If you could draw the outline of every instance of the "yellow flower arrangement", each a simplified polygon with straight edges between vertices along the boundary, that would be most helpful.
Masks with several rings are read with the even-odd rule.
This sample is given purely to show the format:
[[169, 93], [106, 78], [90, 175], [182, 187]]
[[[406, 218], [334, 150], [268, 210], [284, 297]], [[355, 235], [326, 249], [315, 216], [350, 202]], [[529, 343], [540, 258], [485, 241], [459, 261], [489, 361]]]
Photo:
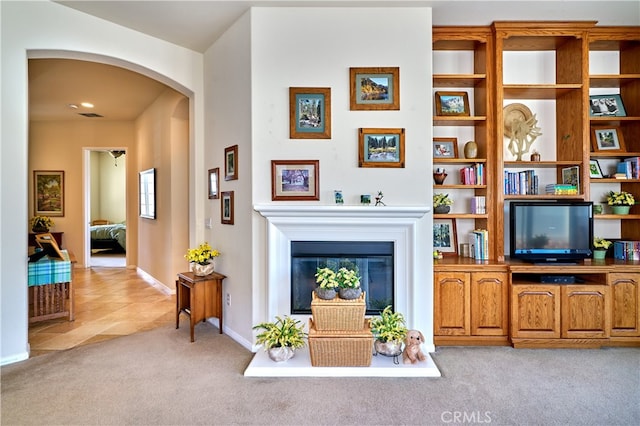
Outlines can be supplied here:
[[605, 250], [609, 248], [612, 243], [613, 242], [599, 237], [595, 237], [593, 241], [593, 243], [594, 249]]
[[203, 265], [209, 264], [212, 258], [220, 256], [220, 252], [216, 249], [214, 249], [210, 246], [208, 242], [204, 242], [206, 243], [201, 244], [196, 248], [192, 248], [188, 249], [184, 257], [190, 262], [197, 263]]
[[30, 224], [32, 229], [47, 229], [51, 228], [54, 224], [53, 220], [50, 218], [46, 216], [36, 216], [32, 218], [31, 217]]
[[608, 205], [613, 206], [618, 206], [623, 205], [634, 206], [635, 202], [634, 196], [630, 193], [624, 191], [618, 192], [610, 191], [607, 196], [607, 201]]

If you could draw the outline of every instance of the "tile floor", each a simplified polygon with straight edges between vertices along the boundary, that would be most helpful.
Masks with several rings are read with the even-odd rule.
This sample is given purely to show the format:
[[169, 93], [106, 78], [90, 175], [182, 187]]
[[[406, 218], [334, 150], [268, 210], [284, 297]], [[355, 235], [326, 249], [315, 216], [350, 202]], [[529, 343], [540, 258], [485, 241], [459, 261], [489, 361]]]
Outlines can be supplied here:
[[175, 322], [175, 295], [167, 294], [154, 286], [136, 273], [133, 269], [107, 267], [96, 267], [87, 269], [74, 269], [75, 303], [75, 321], [71, 322], [63, 318], [29, 324], [29, 340], [31, 357], [55, 351], [65, 350], [73, 347], [106, 340], [150, 329]]

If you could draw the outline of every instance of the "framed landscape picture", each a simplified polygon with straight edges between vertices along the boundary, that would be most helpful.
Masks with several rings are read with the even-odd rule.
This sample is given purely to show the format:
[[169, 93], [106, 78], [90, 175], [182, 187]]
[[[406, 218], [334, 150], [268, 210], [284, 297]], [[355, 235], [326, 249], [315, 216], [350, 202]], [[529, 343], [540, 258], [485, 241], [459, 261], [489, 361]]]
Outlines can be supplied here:
[[457, 240], [456, 219], [433, 219], [433, 249], [438, 250], [445, 255], [457, 255]]
[[400, 110], [399, 67], [388, 67], [356, 68], [352, 67], [350, 70], [350, 110]]
[[580, 174], [580, 170], [579, 166], [571, 166], [573, 167], [562, 168], [562, 178], [563, 184], [567, 184], [576, 186], [576, 187], [580, 193], [580, 180], [579, 176]]
[[272, 201], [281, 201], [285, 200], [294, 201], [319, 200], [319, 160], [272, 160]]
[[374, 167], [405, 168], [405, 128], [392, 128], [388, 129], [380, 128], [361, 128], [359, 131], [359, 167]]
[[603, 174], [600, 166], [598, 160], [594, 159], [590, 160], [590, 178], [603, 178], [604, 176]]
[[331, 88], [312, 88], [290, 87], [289, 92], [290, 116], [290, 139], [331, 139]]
[[64, 171], [52, 171], [34, 170], [34, 216], [64, 216], [64, 184]]
[[435, 92], [436, 115], [441, 116], [470, 116], [469, 102], [467, 92], [462, 91], [460, 92], [440, 92]]

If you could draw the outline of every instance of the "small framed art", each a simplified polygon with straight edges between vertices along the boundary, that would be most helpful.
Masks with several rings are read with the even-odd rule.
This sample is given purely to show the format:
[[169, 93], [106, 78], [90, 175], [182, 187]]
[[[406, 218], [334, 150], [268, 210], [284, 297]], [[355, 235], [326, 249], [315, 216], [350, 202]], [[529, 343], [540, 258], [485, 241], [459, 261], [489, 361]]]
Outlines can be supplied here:
[[433, 158], [458, 158], [457, 138], [453, 138], [433, 138]]
[[436, 115], [441, 116], [470, 116], [469, 102], [467, 92], [462, 91], [460, 92], [446, 92], [440, 91], [435, 93]]
[[64, 171], [52, 171], [34, 170], [34, 216], [64, 216], [64, 206], [65, 202], [64, 195], [65, 184], [64, 179]]
[[562, 178], [563, 184], [575, 185], [579, 192], [580, 190], [580, 177], [579, 179], [580, 170], [579, 166], [570, 166], [572, 167], [562, 168]]
[[602, 172], [602, 170], [599, 164], [598, 160], [594, 159], [590, 160], [590, 166], [589, 170], [590, 174], [590, 178], [603, 178], [604, 176]]
[[331, 88], [313, 88], [289, 87], [289, 93], [290, 115], [290, 139], [331, 139]]
[[139, 216], [148, 219], [156, 219], [156, 176], [155, 168], [151, 168], [146, 170], [139, 172]]
[[626, 112], [620, 94], [608, 94], [606, 95], [590, 95], [590, 117], [609, 117], [613, 116], [622, 117], [626, 116]]
[[219, 199], [219, 168], [208, 169], [208, 199]]
[[230, 147], [225, 148], [225, 181], [234, 180], [238, 180], [238, 144]]
[[296, 201], [319, 200], [319, 160], [271, 160], [272, 172], [272, 201]]
[[457, 240], [456, 219], [433, 219], [433, 249], [438, 250], [446, 256], [452, 255], [451, 256], [457, 255]]
[[221, 223], [234, 225], [234, 191], [226, 191], [221, 193]]
[[400, 110], [399, 67], [390, 67], [356, 68], [352, 67], [350, 70], [350, 110]]
[[624, 144], [622, 133], [620, 127], [611, 126], [613, 127], [592, 127], [592, 146], [594, 152], [601, 151], [613, 152], [618, 151], [622, 152], [626, 151]]
[[391, 128], [387, 129], [381, 128], [359, 128], [359, 167], [374, 167], [401, 168], [405, 167], [405, 128]]

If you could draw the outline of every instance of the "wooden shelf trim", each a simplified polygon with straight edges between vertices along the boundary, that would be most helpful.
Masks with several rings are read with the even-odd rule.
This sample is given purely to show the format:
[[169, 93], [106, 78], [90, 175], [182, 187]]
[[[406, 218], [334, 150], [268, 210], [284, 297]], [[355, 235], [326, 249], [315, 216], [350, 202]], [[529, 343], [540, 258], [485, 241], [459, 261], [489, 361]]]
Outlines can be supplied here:
[[448, 213], [444, 214], [434, 214], [433, 217], [435, 219], [445, 219], [449, 218], [466, 219], [486, 219], [488, 218], [488, 214], [481, 214], [461, 213]]
[[433, 83], [434, 87], [474, 87], [485, 82], [486, 82], [486, 74], [433, 74]]
[[589, 75], [591, 89], [592, 88], [618, 88], [626, 84], [631, 83], [639, 79], [640, 79], [640, 74], [604, 74], [600, 75]]
[[536, 99], [540, 100], [549, 99], [551, 100], [556, 99], [572, 91], [581, 90], [584, 86], [581, 84], [504, 84], [504, 99]]
[[434, 184], [433, 187], [435, 189], [439, 189], [437, 188], [444, 189], [483, 189], [487, 187], [487, 185], [475, 185], [453, 184], [446, 184], [440, 185]]
[[582, 160], [576, 160], [574, 161], [535, 161], [537, 162], [529, 161], [530, 162], [522, 161], [504, 161], [504, 168], [525, 168], [529, 169], [534, 168], [551, 168], [561, 166], [576, 166], [574, 165], [582, 166]]
[[640, 219], [640, 214], [614, 215], [616, 214], [598, 214], [594, 215], [594, 220], [601, 220], [599, 219], [606, 220], [636, 220]]
[[602, 158], [617, 158], [636, 157], [640, 157], [640, 152], [623, 152], [620, 151], [616, 152], [591, 152], [589, 156], [593, 159]]
[[433, 164], [444, 164], [448, 163], [453, 164], [467, 164], [486, 163], [488, 159], [484, 158], [439, 158], [435, 157], [437, 158], [433, 158]]
[[487, 122], [487, 116], [433, 116], [433, 124], [436, 126], [474, 126], [481, 122]]

